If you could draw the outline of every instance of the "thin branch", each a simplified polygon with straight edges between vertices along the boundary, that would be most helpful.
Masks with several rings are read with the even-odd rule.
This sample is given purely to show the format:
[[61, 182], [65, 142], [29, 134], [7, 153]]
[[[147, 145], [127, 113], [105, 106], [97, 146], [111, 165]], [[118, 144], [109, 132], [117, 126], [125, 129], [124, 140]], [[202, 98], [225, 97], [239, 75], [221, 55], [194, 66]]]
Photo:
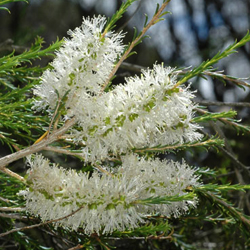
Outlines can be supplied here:
[[83, 160], [84, 160], [83, 155], [82, 153], [73, 152], [69, 150], [62, 148], [51, 146], [45, 146], [43, 150], [50, 151], [62, 154], [69, 155], [77, 157], [79, 157]]
[[99, 244], [107, 250], [112, 250], [107, 246], [105, 245], [97, 235], [93, 234], [92, 234], [94, 237], [99, 243]]
[[14, 51], [18, 53], [19, 54], [23, 53], [24, 52], [30, 48], [22, 46], [14, 45], [14, 41], [12, 39], [8, 39], [6, 40], [0, 44], [0, 52], [5, 51]]
[[241, 170], [242, 169], [244, 173], [245, 174], [250, 177], [250, 170], [243, 164], [230, 153], [229, 151], [222, 147], [218, 147], [221, 151], [229, 157], [235, 165], [237, 167]]
[[205, 193], [209, 196], [215, 201], [224, 207], [228, 210], [229, 210], [231, 214], [236, 215], [240, 219], [242, 223], [246, 225], [249, 230], [250, 228], [250, 220], [243, 216], [241, 212], [237, 211], [236, 209], [226, 202], [224, 200], [220, 199], [215, 195], [210, 192]]
[[218, 145], [218, 139], [209, 139], [201, 142], [193, 143], [183, 144], [171, 145], [160, 147], [147, 148], [139, 149], [134, 149], [133, 152], [137, 153], [141, 153], [153, 151], [153, 152], [157, 151], [161, 151], [174, 150], [179, 149], [185, 147], [199, 147], [212, 146], [214, 144], [215, 146]]
[[138, 37], [134, 38], [136, 39], [132, 41], [130, 45], [120, 59], [113, 69], [109, 76], [107, 80], [104, 84], [101, 90], [101, 93], [103, 93], [105, 89], [116, 72], [124, 60], [127, 58], [131, 51], [142, 38], [149, 28], [155, 24], [159, 18], [161, 14], [170, 1], [171, 0], [166, 0], [168, 1], [164, 2], [157, 12], [150, 21], [143, 29]]
[[222, 74], [222, 72], [218, 71], [220, 72], [214, 72], [205, 70], [202, 74], [214, 77], [219, 77], [236, 84], [237, 85], [244, 86], [250, 88], [250, 84], [244, 81], [242, 80], [244, 79], [239, 78], [235, 78], [231, 76], [229, 76]]
[[0, 168], [0, 171], [14, 178], [15, 178], [24, 183], [26, 183], [26, 180], [21, 176], [5, 167], [1, 167], [3, 168]]
[[71, 213], [63, 217], [56, 219], [51, 220], [37, 224], [29, 226], [22, 227], [20, 228], [16, 228], [8, 231], [4, 233], [1, 233], [0, 236], [1, 237], [8, 235], [15, 232], [26, 230], [42, 226], [48, 224], [56, 222], [67, 218], [71, 216], [81, 210], [84, 207], [81, 207]]
[[13, 207], [0, 207], [0, 211], [16, 212], [20, 212], [25, 211], [25, 208], [19, 207], [11, 208]]
[[61, 99], [59, 98], [57, 105], [52, 117], [51, 121], [49, 125], [47, 136], [48, 137], [53, 123], [56, 116], [57, 116], [59, 108], [61, 104]]
[[127, 25], [132, 18], [133, 18], [140, 8], [142, 3], [142, 0], [140, 0], [138, 5], [136, 9], [129, 17], [126, 21], [116, 32], [118, 33], [122, 31]]
[[78, 244], [77, 246], [67, 249], [70, 250], [76, 250], [81, 249], [85, 246], [83, 245]]
[[[61, 148], [50, 146], [46, 146], [43, 150], [51, 151], [67, 155], [75, 156], [76, 157], [81, 158], [82, 162], [83, 161], [85, 160], [83, 156], [82, 157], [82, 153], [77, 153]], [[114, 176], [111, 173], [104, 169], [100, 166], [96, 164], [93, 164], [93, 167], [97, 169], [101, 172], [110, 176]]]
[[173, 227], [169, 235], [166, 236], [162, 235], [156, 236], [152, 235], [147, 237], [128, 237], [124, 238], [110, 237], [106, 237], [103, 239], [108, 240], [115, 240], [115, 241], [127, 239], [125, 240], [161, 240], [172, 239], [172, 236], [174, 232], [174, 228]]
[[[230, 175], [235, 175], [235, 171], [231, 171], [229, 172], [228, 172], [224, 174], [220, 174], [213, 177], [210, 177], [203, 179], [203, 183], [204, 181], [205, 183], [215, 179], [219, 179], [225, 177], [232, 176]], [[250, 166], [246, 166], [246, 167], [250, 172]], [[238, 170], [241, 172], [244, 170], [242, 169]]]
[[202, 104], [200, 105], [211, 106], [225, 106], [240, 107], [250, 107], [250, 102], [226, 102], [210, 101], [198, 101], [197, 99], [197, 103]]
[[0, 196], [0, 201], [2, 201], [6, 203], [12, 203], [17, 204], [16, 201], [14, 201], [1, 197]]
[[139, 73], [144, 69], [145, 71], [147, 68], [142, 66], [130, 63], [124, 62], [122, 62], [121, 66], [119, 67], [124, 69], [126, 70], [133, 71]]
[[23, 220], [27, 220], [29, 219], [25, 216], [24, 216], [17, 214], [12, 214], [0, 213], [0, 217], [14, 219]]
[[44, 149], [45, 147], [53, 142], [57, 141], [59, 137], [68, 131], [68, 129], [76, 123], [76, 119], [75, 118], [71, 118], [73, 119], [67, 121], [60, 129], [53, 131], [53, 133], [47, 138], [45, 138], [41, 141], [40, 142], [29, 147], [14, 153], [1, 158], [0, 161], [0, 170], [2, 171], [5, 167], [7, 165], [17, 160], [27, 156], [34, 153], [38, 152]]
[[[223, 139], [224, 139], [225, 148], [221, 147], [226, 150], [236, 159], [235, 155], [231, 146], [228, 140], [220, 126], [215, 122], [210, 121], [210, 123], [216, 133]], [[235, 163], [234, 165], [235, 173], [240, 184], [244, 185], [245, 183], [242, 175], [239, 168]], [[239, 195], [243, 198], [240, 199], [243, 200], [244, 194], [242, 193]]]
[[[226, 118], [217, 118], [217, 120], [221, 121], [221, 122], [237, 128], [238, 127], [242, 126], [241, 127], [242, 129], [243, 125], [241, 125], [232, 120], [230, 120]], [[196, 108], [195, 109], [196, 111], [202, 114], [207, 114], [208, 112], [202, 109]], [[245, 125], [244, 130], [247, 130], [245, 131], [250, 132], [250, 128], [249, 128], [246, 126]]]
[[[245, 174], [248, 176], [250, 176], [250, 170], [243, 164], [238, 160], [236, 158], [233, 154], [234, 153], [230, 153], [229, 150], [226, 149], [220, 146], [218, 146], [219, 151], [220, 150], [230, 158], [234, 164], [236, 168], [238, 168], [240, 170], [244, 171], [244, 175]], [[205, 112], [206, 114], [206, 111], [199, 109], [197, 109], [197, 111], [204, 114]], [[209, 136], [208, 134], [203, 131], [201, 131], [205, 136]], [[217, 132], [218, 132], [215, 127], [215, 126], [212, 125], [212, 126], [216, 133]], [[219, 120], [223, 119], [223, 120], [227, 121], [226, 119], [220, 118], [219, 119]], [[226, 140], [228, 139], [224, 136], [222, 137]]]
[[[207, 71], [206, 70], [202, 72], [202, 75], [207, 75], [207, 76], [223, 78], [224, 80], [229, 81], [236, 84], [237, 85], [244, 86], [250, 88], [250, 84], [243, 80], [247, 80], [250, 78], [237, 78], [223, 74], [223, 71], [215, 71], [217, 72]], [[140, 65], [133, 64], [125, 62], [123, 62], [121, 66], [121, 68], [140, 73], [142, 69], [146, 69], [146, 68]], [[174, 72], [179, 75], [185, 74], [191, 71], [188, 67], [187, 69], [183, 69], [177, 70]], [[216, 106], [220, 106], [218, 105], [216, 104]]]

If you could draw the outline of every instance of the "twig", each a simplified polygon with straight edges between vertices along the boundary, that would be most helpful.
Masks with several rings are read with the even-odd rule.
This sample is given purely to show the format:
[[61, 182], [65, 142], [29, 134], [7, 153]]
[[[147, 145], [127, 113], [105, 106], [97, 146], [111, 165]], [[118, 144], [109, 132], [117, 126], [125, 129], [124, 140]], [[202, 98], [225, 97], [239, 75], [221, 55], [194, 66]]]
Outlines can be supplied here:
[[214, 143], [216, 146], [218, 140], [214, 139], [208, 139], [208, 140], [201, 142], [199, 142], [191, 144], [183, 144], [171, 145], [160, 147], [147, 148], [139, 149], [134, 149], [133, 152], [138, 153], [148, 152], [153, 151], [161, 151], [174, 150], [179, 148], [183, 148], [184, 146], [191, 147], [203, 147], [207, 145], [212, 146], [210, 145]]
[[77, 246], [67, 249], [70, 250], [76, 250], [81, 249], [85, 246], [78, 244]]
[[[206, 75], [214, 77], [219, 77], [224, 79], [225, 80], [233, 82], [231, 83], [236, 83], [236, 85], [239, 85], [244, 86], [250, 88], [250, 84], [242, 80], [246, 80], [250, 78], [234, 78], [234, 77], [222, 74], [222, 71], [213, 72], [209, 71], [205, 71], [201, 73], [204, 75]], [[124, 61], [120, 67], [131, 71], [138, 72], [138, 73], [141, 72], [142, 69], [146, 69], [145, 67], [138, 65], [125, 62]], [[183, 69], [175, 71], [176, 74], [180, 75], [188, 73], [190, 71], [189, 67], [188, 69]], [[217, 106], [221, 106], [223, 105], [219, 105], [215, 104]], [[230, 105], [228, 106], [232, 106], [234, 105]], [[216, 103], [218, 103], [217, 101]], [[206, 105], [205, 103], [204, 105]], [[209, 103], [208, 105], [210, 105]], [[235, 104], [234, 106], [236, 106]]]
[[57, 116], [59, 108], [61, 103], [61, 99], [59, 98], [57, 105], [52, 117], [51, 121], [49, 125], [47, 137], [48, 137], [53, 123], [56, 116]]
[[1, 167], [3, 168], [0, 168], [0, 171], [10, 176], [19, 180], [24, 183], [26, 183], [26, 180], [21, 176], [5, 167]]
[[[226, 118], [217, 118], [217, 120], [222, 121], [220, 122], [225, 123], [231, 126], [235, 127], [239, 127], [239, 124], [233, 121]], [[202, 114], [207, 114], [208, 112], [202, 109], [196, 108], [195, 109], [196, 111]], [[250, 129], [249, 128], [245, 128], [246, 131], [247, 129], [247, 132], [250, 132]]]
[[138, 72], [139, 74], [142, 70], [142, 69], [146, 70], [148, 68], [138, 65], [125, 62], [122, 62], [121, 66], [119, 67], [130, 71]]
[[147, 237], [128, 237], [124, 238], [110, 237], [106, 237], [103, 239], [108, 240], [115, 240], [115, 241], [127, 239], [125, 240], [161, 240], [172, 239], [172, 236], [174, 232], [174, 228], [173, 227], [169, 235], [165, 236], [161, 235], [156, 236], [152, 235]]
[[124, 29], [132, 18], [133, 18], [140, 8], [143, 0], [140, 0], [138, 5], [136, 9], [129, 17], [126, 21], [117, 31], [117, 33], [118, 33]]
[[73, 152], [69, 150], [62, 148], [51, 146], [45, 146], [43, 150], [56, 152], [57, 153], [68, 155], [74, 156], [82, 158], [83, 161], [84, 159], [82, 155], [82, 153], [79, 153]]
[[237, 85], [245, 86], [246, 87], [250, 88], [250, 84], [245, 82], [246, 81], [242, 81], [242, 79], [238, 78], [237, 79], [233, 77], [225, 75], [220, 72], [215, 72], [207, 71], [205, 70], [202, 74], [214, 77], [219, 77], [224, 79], [225, 80], [230, 81], [236, 84]]
[[81, 207], [71, 213], [63, 217], [56, 219], [51, 220], [41, 223], [29, 226], [22, 227], [20, 228], [16, 228], [0, 234], [0, 237], [2, 237], [15, 232], [26, 230], [42, 226], [48, 224], [56, 222], [67, 218], [71, 216], [81, 210], [84, 207]]
[[161, 14], [170, 1], [170, 0], [165, 1], [155, 14], [150, 21], [142, 30], [139, 36], [135, 38], [136, 39], [132, 41], [130, 45], [120, 59], [113, 69], [109, 76], [107, 80], [104, 84], [101, 90], [101, 93], [104, 93], [103, 92], [116, 72], [122, 63], [127, 57], [130, 53], [131, 51], [142, 38], [149, 28], [155, 24], [159, 18]]
[[95, 238], [99, 243], [99, 244], [105, 248], [106, 250], [110, 250], [110, 248], [103, 243], [102, 242], [100, 238], [95, 234], [90, 235]]
[[212, 199], [224, 207], [228, 210], [229, 210], [231, 214], [236, 215], [237, 215], [237, 216], [243, 223], [244, 224], [250, 229], [250, 220], [249, 220], [245, 217], [243, 216], [241, 212], [238, 211], [233, 207], [229, 204], [224, 201], [225, 200], [220, 199], [210, 192], [207, 192], [206, 195], [210, 196]]
[[73, 119], [67, 121], [64, 125], [64, 126], [57, 130], [53, 131], [53, 133], [47, 138], [45, 138], [41, 141], [40, 142], [29, 147], [14, 153], [1, 158], [0, 161], [0, 170], [2, 170], [6, 167], [5, 166], [19, 159], [27, 156], [33, 153], [34, 153], [38, 152], [44, 149], [45, 147], [53, 142], [57, 141], [60, 136], [61, 135], [65, 133], [68, 129], [76, 123], [76, 119], [75, 118], [71, 118]]
[[69, 250], [76, 250], [81, 249], [85, 247], [90, 245], [91, 241], [90, 241], [86, 242], [86, 243], [82, 245], [78, 244], [77, 246], [67, 249]]
[[250, 107], [250, 103], [248, 102], [225, 102], [209, 101], [199, 101], [197, 100], [198, 103], [202, 105], [209, 106], [225, 106], [240, 107]]
[[243, 164], [230, 153], [229, 151], [222, 147], [219, 147], [220, 150], [224, 152], [223, 153], [227, 155], [239, 169], [242, 169], [244, 173], [245, 174], [250, 177], [250, 170]]
[[0, 213], [0, 217], [14, 219], [23, 220], [27, 220], [29, 219], [25, 216], [24, 216], [17, 214], [12, 214]]
[[107, 175], [112, 176], [113, 176], [113, 174], [104, 169], [100, 166], [95, 163], [92, 165], [101, 172], [102, 172]]
[[[211, 121], [210, 123], [216, 133], [223, 139], [224, 139], [225, 148], [221, 148], [227, 150], [236, 160], [236, 156], [235, 158], [234, 153], [230, 144], [228, 141], [228, 140], [220, 126], [219, 127], [217, 123]], [[244, 180], [239, 168], [235, 163], [234, 165], [235, 173], [240, 184], [243, 185], [245, 184]], [[242, 201], [244, 195], [245, 194], [241, 193]]]
[[12, 39], [8, 39], [6, 40], [0, 44], [0, 52], [5, 51], [13, 51], [13, 50], [19, 54], [23, 53], [24, 52], [29, 49], [29, 48], [22, 46], [14, 45], [14, 41]]
[[[230, 153], [229, 150], [226, 149], [220, 146], [218, 146], [219, 149], [230, 158], [238, 169], [242, 169], [247, 176], [250, 176], [250, 171], [247, 167], [234, 157], [233, 153]], [[222, 133], [218, 131], [218, 129], [215, 125], [211, 124], [215, 132], [219, 133], [222, 137], [223, 138], [227, 141], [227, 139]], [[219, 118], [217, 119], [225, 123], [234, 123], [225, 119], [223, 118]], [[201, 109], [196, 108], [196, 110], [200, 113], [204, 114], [207, 113], [207, 112]], [[204, 134], [204, 135], [208, 136], [209, 135], [202, 131]], [[229, 144], [227, 142], [226, 144], [227, 148]]]
[[2, 197], [0, 197], [0, 201], [2, 201], [6, 203], [12, 203], [16, 204], [16, 202]]
[[[224, 174], [220, 174], [213, 177], [210, 177], [203, 179], [203, 182], [207, 182], [215, 179], [218, 179], [232, 175], [235, 175], [235, 171], [232, 171], [228, 172]], [[246, 167], [250, 172], [250, 166], [246, 166]], [[241, 172], [244, 170], [242, 169], [238, 170]]]
[[0, 211], [4, 211], [15, 212], [20, 212], [25, 211], [25, 208], [19, 207], [14, 208], [10, 207], [0, 207]]
[[[70, 155], [80, 158], [84, 161], [84, 159], [81, 153], [75, 153], [65, 149], [51, 146], [47, 146], [42, 150], [46, 150], [55, 152], [63, 154]], [[111, 176], [114, 176], [111, 173], [104, 169], [100, 166], [96, 164], [93, 164], [93, 166], [99, 170], [99, 171]]]

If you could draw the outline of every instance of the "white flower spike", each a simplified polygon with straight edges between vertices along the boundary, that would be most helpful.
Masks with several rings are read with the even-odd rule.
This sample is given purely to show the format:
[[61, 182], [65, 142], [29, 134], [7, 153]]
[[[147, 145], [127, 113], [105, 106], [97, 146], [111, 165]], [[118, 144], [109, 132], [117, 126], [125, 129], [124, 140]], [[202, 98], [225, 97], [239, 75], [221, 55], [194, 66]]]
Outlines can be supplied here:
[[86, 161], [94, 162], [98, 160], [105, 160], [109, 154], [116, 155], [127, 153], [133, 148], [154, 147], [160, 145], [169, 145], [180, 143], [192, 142], [199, 139], [203, 136], [197, 132], [199, 126], [191, 122], [196, 105], [192, 102], [193, 94], [187, 87], [175, 87], [176, 81], [176, 75], [173, 69], [163, 67], [163, 65], [154, 65], [153, 69], [144, 70], [141, 76], [127, 78], [125, 84], [116, 86], [108, 92], [100, 95], [101, 87], [107, 80], [117, 58], [121, 55], [124, 48], [121, 42], [123, 34], [108, 33], [104, 38], [101, 33], [106, 22], [104, 17], [99, 16], [92, 19], [85, 18], [81, 27], [69, 32], [71, 39], [66, 39], [61, 49], [57, 52], [57, 56], [52, 63], [52, 69], [48, 69], [43, 75], [41, 84], [35, 88], [34, 93], [41, 98], [34, 103], [34, 109], [46, 109], [52, 115], [59, 100], [63, 99], [65, 105], [63, 114], [65, 120], [74, 116], [79, 124], [78, 130], [71, 130], [72, 139], [74, 143], [80, 142], [84, 145], [83, 154]]
[[73, 31], [68, 32], [72, 39], [66, 39], [62, 46], [56, 54], [56, 57], [51, 64], [52, 68], [45, 71], [41, 78], [41, 84], [34, 89], [34, 94], [40, 97], [40, 100], [34, 102], [34, 108], [38, 110], [47, 109], [47, 111], [52, 112], [55, 108], [58, 98], [62, 98], [66, 95], [66, 102], [65, 107], [67, 112], [66, 116], [73, 116], [79, 107], [76, 107], [78, 100], [90, 95], [94, 95], [99, 93], [102, 84], [107, 80], [116, 60], [120, 56], [123, 51], [124, 47], [121, 43], [123, 36], [121, 33], [116, 33], [110, 32], [103, 37], [102, 34], [103, 29], [106, 23], [106, 18], [101, 16], [91, 18], [83, 18], [83, 22], [81, 27], [77, 28]]
[[139, 205], [138, 201], [152, 197], [181, 195], [185, 194], [185, 188], [191, 185], [195, 186], [199, 185], [198, 178], [195, 174], [195, 170], [190, 168], [187, 164], [156, 160], [146, 161], [144, 158], [140, 159], [134, 155], [127, 155], [122, 158], [122, 164], [112, 176], [108, 175], [101, 175], [95, 170], [91, 176], [85, 173], [78, 173], [73, 170], [66, 170], [55, 165], [50, 165], [48, 160], [39, 155], [34, 155], [34, 160], [29, 160], [30, 168], [27, 182], [30, 186], [25, 190], [19, 193], [26, 198], [26, 209], [31, 213], [40, 216], [43, 221], [57, 219], [64, 217], [81, 208], [79, 211], [64, 219], [56, 222], [54, 226], [61, 226], [77, 230], [80, 226], [86, 234], [97, 233], [107, 234], [117, 230], [133, 229], [143, 222], [146, 215], [157, 213], [167, 216], [173, 216], [177, 217], [186, 212], [191, 207], [195, 207], [197, 203], [196, 199], [188, 201], [176, 202], [169, 204], [153, 205], [147, 206], [143, 205]]
[[85, 98], [79, 100], [79, 102], [84, 103], [84, 108], [80, 109], [76, 115], [82, 130], [72, 130], [72, 136], [75, 142], [83, 142], [86, 146], [84, 150], [84, 155], [85, 159], [91, 161], [102, 160], [108, 157], [109, 152], [115, 155], [125, 153], [134, 148], [154, 147], [160, 145], [170, 145], [178, 143], [186, 143], [201, 139], [202, 135], [196, 131], [200, 126], [190, 122], [194, 115], [194, 109], [197, 105], [192, 102], [193, 94], [187, 87], [182, 87], [174, 88], [176, 81], [176, 75], [172, 68], [164, 68], [163, 65], [154, 65], [153, 70], [143, 70], [141, 77], [133, 77], [127, 78], [125, 84], [116, 86], [113, 90], [98, 97], [84, 102]]

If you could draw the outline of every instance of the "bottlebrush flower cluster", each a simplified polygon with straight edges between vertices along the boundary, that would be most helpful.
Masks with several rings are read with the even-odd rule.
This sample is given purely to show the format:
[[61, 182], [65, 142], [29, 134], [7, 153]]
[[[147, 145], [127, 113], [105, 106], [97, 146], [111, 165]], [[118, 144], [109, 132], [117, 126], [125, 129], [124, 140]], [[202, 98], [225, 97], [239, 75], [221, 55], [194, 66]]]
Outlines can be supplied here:
[[171, 144], [192, 142], [201, 138], [201, 134], [195, 131], [199, 126], [190, 122], [193, 117], [193, 110], [196, 106], [192, 102], [193, 94], [185, 87], [173, 88], [176, 83], [176, 77], [172, 68], [164, 68], [163, 65], [154, 65], [154, 68], [143, 71], [141, 77], [133, 77], [127, 78], [125, 84], [116, 86], [114, 90], [108, 92], [97, 98], [93, 98], [85, 103], [83, 99], [78, 104], [79, 109], [76, 115], [78, 119], [81, 130], [73, 130], [72, 134], [76, 142], [81, 142], [86, 145], [83, 151], [85, 159], [91, 161], [102, 160], [106, 158], [110, 152], [114, 155], [125, 153], [130, 149], [134, 148], [153, 147], [159, 145], [171, 145]]
[[186, 187], [199, 185], [195, 170], [191, 168], [185, 163], [152, 159], [147, 160], [131, 153], [131, 149], [192, 142], [201, 138], [201, 134], [197, 132], [198, 125], [191, 122], [196, 105], [192, 102], [193, 94], [188, 87], [176, 85], [176, 75], [174, 70], [160, 65], [154, 65], [153, 69], [144, 70], [141, 76], [127, 78], [124, 84], [120, 84], [109, 91], [101, 93], [102, 86], [107, 80], [117, 60], [123, 52], [122, 34], [109, 33], [103, 36], [102, 31], [106, 22], [105, 18], [99, 16], [92, 19], [85, 18], [81, 27], [69, 32], [71, 39], [67, 39], [48, 70], [41, 76], [41, 84], [35, 88], [34, 94], [38, 97], [34, 103], [34, 110], [46, 110], [52, 116], [57, 104], [62, 101], [64, 105], [63, 115], [65, 120], [75, 117], [77, 121], [77, 129], [70, 129], [71, 142], [84, 144], [83, 153], [85, 160], [92, 163], [101, 162], [108, 159], [110, 154], [122, 160], [120, 166], [110, 172], [110, 175], [102, 174], [95, 170], [91, 175], [70, 170], [66, 171], [38, 155], [33, 156], [34, 159], [29, 161], [30, 167], [28, 178], [29, 187], [19, 194], [25, 195], [27, 210], [33, 214], [39, 215], [42, 220], [52, 220], [73, 214], [54, 223], [77, 230], [80, 226], [86, 234], [97, 233], [111, 233], [116, 230], [123, 230], [127, 228], [133, 228], [144, 221], [147, 214], [160, 213], [167, 216], [178, 216], [197, 204], [196, 200], [173, 202], [169, 204], [155, 204], [147, 206], [141, 201], [153, 197], [184, 195]]
[[122, 54], [124, 47], [121, 42], [124, 35], [120, 33], [116, 34], [111, 32], [102, 37], [102, 31], [105, 25], [106, 21], [105, 17], [99, 16], [92, 19], [88, 18], [84, 18], [81, 27], [67, 33], [71, 36], [71, 39], [65, 39], [64, 43], [57, 53], [55, 58], [51, 65], [52, 68], [45, 71], [41, 78], [41, 84], [34, 89], [34, 94], [40, 97], [40, 99], [35, 101], [34, 108], [38, 110], [45, 109], [50, 113], [54, 112], [57, 103], [59, 99], [64, 99], [67, 116], [72, 116], [76, 114], [79, 108], [82, 109], [84, 106], [78, 107], [79, 101], [99, 93], [102, 85], [108, 78], [109, 74], [112, 69], [117, 58]]
[[30, 168], [28, 172], [29, 175], [27, 181], [30, 186], [19, 194], [24, 195], [26, 199], [26, 207], [29, 212], [40, 215], [42, 220], [52, 220], [61, 218], [66, 216], [81, 208], [79, 211], [64, 219], [54, 223], [58, 226], [71, 227], [74, 231], [81, 226], [86, 234], [97, 233], [111, 233], [115, 230], [123, 230], [136, 227], [140, 223], [144, 222], [147, 214], [153, 214], [158, 211], [163, 215], [168, 216], [172, 215], [176, 217], [196, 205], [197, 200], [182, 201], [169, 204], [158, 204], [146, 206], [139, 202], [145, 199], [155, 197], [164, 196], [185, 195], [184, 188], [191, 185], [198, 186], [198, 178], [195, 174], [195, 170], [191, 169], [184, 161], [182, 164], [171, 161], [167, 161], [138, 159], [136, 155], [131, 154], [122, 157], [122, 165], [116, 169], [109, 175], [101, 175], [96, 170], [91, 176], [87, 173], [78, 173], [73, 170], [66, 170], [54, 164], [50, 165], [48, 160], [39, 155], [35, 155], [34, 160], [29, 160]]

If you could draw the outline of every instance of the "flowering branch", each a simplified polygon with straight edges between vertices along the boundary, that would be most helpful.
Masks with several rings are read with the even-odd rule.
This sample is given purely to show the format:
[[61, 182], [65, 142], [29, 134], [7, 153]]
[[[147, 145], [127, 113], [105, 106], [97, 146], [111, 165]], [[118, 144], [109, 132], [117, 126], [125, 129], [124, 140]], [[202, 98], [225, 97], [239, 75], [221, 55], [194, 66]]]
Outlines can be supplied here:
[[217, 148], [219, 145], [222, 146], [224, 145], [224, 141], [220, 139], [216, 138], [212, 138], [208, 139], [206, 137], [204, 141], [202, 141], [184, 144], [169, 145], [165, 146], [161, 146], [150, 148], [134, 149], [133, 152], [137, 153], [154, 152], [158, 152], [169, 151], [185, 149], [194, 147], [207, 148], [205, 147]]
[[218, 52], [212, 59], [205, 61], [200, 65], [197, 67], [196, 67], [189, 72], [185, 74], [183, 78], [177, 82], [175, 86], [172, 88], [175, 88], [184, 83], [195, 76], [202, 74], [203, 72], [207, 70], [213, 65], [223, 58], [237, 51], [235, 49], [239, 48], [239, 47], [244, 45], [248, 42], [250, 41], [250, 35], [248, 31], [247, 33], [239, 42], [235, 41], [235, 43], [231, 45], [222, 52]]
[[214, 121], [218, 120], [225, 124], [227, 124], [233, 127], [239, 131], [250, 132], [250, 126], [246, 126], [239, 123], [238, 124], [236, 120], [229, 119], [232, 118], [236, 115], [236, 111], [223, 112], [219, 113], [211, 113], [202, 109], [198, 108], [196, 108], [197, 112], [198, 112], [205, 115], [204, 116], [196, 117], [193, 120], [193, 121], [198, 122], [203, 122], [207, 120], [214, 120]]
[[171, 0], [168, 0], [164, 2], [163, 3], [156, 13], [155, 13], [153, 17], [146, 26], [145, 25], [143, 29], [140, 33], [139, 36], [134, 39], [126, 50], [113, 69], [108, 78], [102, 87], [101, 92], [102, 93], [106, 88], [120, 66], [123, 62], [129, 55], [131, 51], [142, 39], [144, 35], [150, 27], [154, 25], [158, 22], [160, 21], [160, 17], [163, 15], [162, 13], [170, 1]]
[[[150, 239], [171, 239], [175, 237], [173, 231], [167, 235], [173, 227], [165, 222], [173, 217], [180, 218], [192, 208], [196, 208], [201, 195], [222, 207], [249, 227], [249, 219], [243, 216], [218, 196], [216, 192], [240, 191], [250, 189], [249, 185], [227, 185], [202, 184], [201, 175], [210, 175], [209, 171], [192, 168], [184, 161], [176, 161], [157, 158], [158, 153], [169, 152], [196, 147], [201, 148], [218, 148], [223, 151], [227, 140], [223, 141], [217, 137], [205, 136], [200, 124], [215, 121], [220, 121], [242, 130], [249, 131], [249, 127], [237, 124], [233, 118], [237, 111], [213, 113], [200, 109], [194, 101], [195, 93], [185, 84], [191, 77], [209, 75], [243, 84], [231, 78], [212, 71], [211, 66], [250, 40], [249, 34], [212, 58], [191, 70], [179, 70], [156, 63], [151, 70], [131, 65], [133, 70], [141, 75], [127, 78], [123, 83], [107, 88], [120, 66], [131, 67], [124, 62], [132, 53], [133, 48], [142, 41], [147, 30], [162, 19], [164, 9], [171, 0], [166, 0], [158, 6], [152, 19], [147, 24], [147, 17], [144, 27], [138, 36], [135, 32], [132, 42], [126, 47], [122, 42], [125, 35], [121, 32], [116, 33], [112, 31], [116, 22], [135, 0], [127, 0], [108, 22], [105, 17], [84, 18], [81, 26], [68, 32], [70, 38], [65, 39], [56, 53], [56, 57], [47, 69], [44, 69], [38, 85], [36, 74], [25, 75], [23, 79], [36, 80], [19, 91], [6, 81], [8, 89], [14, 89], [0, 98], [1, 110], [3, 114], [4, 127], [9, 127], [20, 118], [24, 124], [28, 119], [24, 119], [20, 103], [26, 107], [26, 111], [45, 111], [50, 120], [44, 119], [38, 134], [44, 133], [38, 140], [34, 139], [31, 131], [41, 120], [32, 114], [30, 118], [33, 122], [31, 127], [17, 123], [11, 127], [27, 132], [26, 138], [36, 142], [31, 146], [21, 150], [12, 140], [8, 140], [7, 133], [1, 132], [0, 139], [19, 151], [0, 159], [0, 170], [9, 176], [1, 175], [0, 188], [7, 189], [6, 181], [12, 181], [13, 193], [25, 199], [25, 211], [40, 218], [43, 222], [35, 225], [11, 230], [0, 235], [2, 237], [14, 232], [25, 230], [51, 223], [56, 227], [62, 227], [64, 232], [75, 231], [93, 238], [104, 248], [109, 249], [99, 236], [107, 234], [143, 237]], [[30, 50], [17, 57], [10, 55], [0, 59], [0, 69], [4, 71], [5, 77], [12, 73], [12, 66], [18, 68], [21, 62], [30, 62], [41, 55], [50, 55], [51, 48], [40, 52], [40, 45], [38, 41]], [[82, 160], [86, 166], [85, 171], [79, 171], [63, 168], [45, 158], [40, 154], [33, 154], [45, 149], [51, 152], [74, 156]], [[28, 171], [24, 178], [6, 168], [9, 163], [27, 156]], [[22, 212], [24, 208], [20, 204], [23, 200], [17, 198], [18, 208], [11, 208], [1, 204], [0, 211], [7, 212]], [[33, 88], [34, 100], [20, 99], [21, 95]], [[85, 245], [91, 246], [92, 242], [79, 242], [73, 249], [84, 248]], [[0, 213], [0, 217], [18, 219], [23, 217]], [[0, 203], [9, 203], [8, 195], [4, 198], [0, 197]], [[8, 119], [8, 112], [15, 110], [12, 121]], [[249, 169], [242, 164], [236, 162], [243, 172]], [[68, 143], [79, 150], [71, 150], [66, 147]], [[51, 143], [60, 141], [62, 148], [57, 147]], [[9, 103], [9, 98], [20, 102]], [[10, 176], [18, 179], [18, 185]], [[195, 112], [202, 114], [197, 116]]]
[[7, 165], [17, 160], [27, 156], [34, 153], [38, 152], [42, 150], [48, 145], [58, 140], [60, 136], [67, 132], [69, 128], [73, 126], [76, 122], [75, 118], [72, 118], [72, 119], [66, 122], [60, 129], [56, 130], [54, 130], [52, 134], [50, 134], [46, 139], [45, 137], [42, 141], [27, 148], [1, 158], [0, 161], [0, 170], [4, 171], [6, 165]]
[[71, 213], [67, 215], [57, 219], [55, 219], [48, 221], [37, 224], [31, 225], [32, 226], [27, 226], [19, 228], [16, 228], [0, 234], [0, 237], [3, 237], [12, 233], [26, 230], [31, 229], [38, 227], [40, 227], [44, 225], [60, 221], [61, 220], [65, 219], [71, 216], [81, 210], [82, 209], [81, 207]]

